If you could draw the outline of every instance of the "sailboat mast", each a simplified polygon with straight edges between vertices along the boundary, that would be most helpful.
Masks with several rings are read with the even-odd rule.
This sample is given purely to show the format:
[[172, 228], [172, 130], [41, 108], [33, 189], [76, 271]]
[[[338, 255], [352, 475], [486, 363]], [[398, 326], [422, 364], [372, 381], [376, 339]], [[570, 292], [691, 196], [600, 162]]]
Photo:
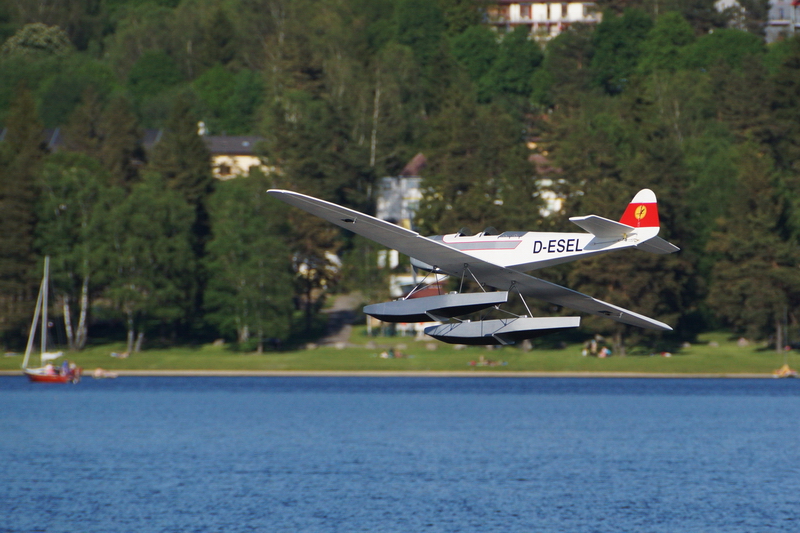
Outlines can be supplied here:
[[40, 353], [44, 354], [47, 350], [47, 340], [48, 318], [48, 304], [49, 282], [49, 263], [50, 259], [49, 256], [45, 256], [44, 266], [43, 289], [42, 311], [41, 338], [41, 349]]
[[49, 267], [49, 256], [46, 256], [45, 261], [45, 273], [40, 287], [33, 319], [31, 325], [24, 358], [22, 365], [23, 369], [27, 368], [33, 345], [37, 323], [38, 322], [42, 306], [44, 295], [47, 289], [47, 282]]

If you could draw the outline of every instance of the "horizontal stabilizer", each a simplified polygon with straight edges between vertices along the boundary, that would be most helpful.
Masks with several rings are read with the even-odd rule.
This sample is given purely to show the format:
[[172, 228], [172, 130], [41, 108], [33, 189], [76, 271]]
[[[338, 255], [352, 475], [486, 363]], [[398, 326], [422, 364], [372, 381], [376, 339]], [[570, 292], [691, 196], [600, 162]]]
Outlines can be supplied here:
[[651, 253], [660, 254], [667, 254], [676, 252], [680, 250], [680, 248], [659, 237], [654, 237], [638, 245], [638, 248]]
[[634, 227], [595, 215], [589, 215], [580, 217], [571, 217], [569, 220], [586, 231], [600, 238], [620, 238], [634, 230]]

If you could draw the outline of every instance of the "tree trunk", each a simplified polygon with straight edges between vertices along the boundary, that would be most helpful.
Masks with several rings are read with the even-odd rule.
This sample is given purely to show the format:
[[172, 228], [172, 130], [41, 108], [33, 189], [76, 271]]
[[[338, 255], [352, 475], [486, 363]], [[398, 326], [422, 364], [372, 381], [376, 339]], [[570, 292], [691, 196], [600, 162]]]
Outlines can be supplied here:
[[127, 344], [126, 353], [130, 354], [133, 350], [134, 336], [134, 327], [133, 312], [128, 310], [127, 315], [127, 322], [128, 326], [127, 331]]
[[775, 318], [775, 348], [777, 353], [782, 353], [784, 348], [785, 344], [783, 336], [783, 322], [781, 318]]
[[138, 334], [134, 348], [134, 353], [140, 353], [143, 342], [144, 336], [144, 332], [141, 330]]
[[245, 343], [248, 339], [249, 341], [249, 328], [246, 324], [238, 328], [238, 343], [240, 344]]
[[370, 167], [374, 167], [376, 162], [377, 138], [377, 133], [379, 117], [380, 101], [381, 92], [380, 79], [380, 69], [376, 73], [376, 84], [374, 100], [374, 104], [371, 136], [370, 145]]
[[67, 338], [68, 345], [70, 350], [75, 350], [76, 343], [71, 321], [71, 310], [68, 296], [64, 296], [62, 302], [62, 306], [64, 318], [64, 322], [65, 330]]
[[75, 335], [75, 349], [82, 350], [85, 346], [88, 339], [88, 326], [87, 321], [89, 305], [89, 297], [88, 293], [89, 285], [89, 276], [88, 274], [84, 276], [81, 290], [80, 311], [79, 320]]
[[621, 357], [625, 357], [626, 355], [623, 336], [623, 328], [615, 328], [613, 336], [613, 355], [617, 355]]
[[306, 279], [305, 311], [306, 333], [310, 332], [312, 328], [312, 300], [313, 286], [310, 277]]

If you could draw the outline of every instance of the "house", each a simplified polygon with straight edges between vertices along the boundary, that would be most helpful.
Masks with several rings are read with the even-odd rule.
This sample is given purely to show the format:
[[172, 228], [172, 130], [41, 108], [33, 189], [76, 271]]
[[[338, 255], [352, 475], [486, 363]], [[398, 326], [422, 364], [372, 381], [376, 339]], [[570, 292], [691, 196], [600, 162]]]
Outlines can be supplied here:
[[493, 0], [487, 6], [487, 23], [495, 27], [512, 28], [523, 25], [529, 28], [529, 32], [538, 40], [548, 40], [556, 36], [573, 24], [578, 23], [595, 24], [601, 21], [601, 13], [597, 10], [594, 2], [528, 2], [517, 0]]
[[[201, 135], [211, 155], [213, 176], [221, 180], [226, 180], [245, 175], [249, 173], [251, 167], [257, 167], [267, 174], [276, 170], [264, 164], [255, 151], [257, 146], [264, 138], [253, 136]], [[142, 142], [145, 151], [151, 150], [161, 139], [163, 135], [163, 130], [157, 129], [146, 129]]]
[[251, 167], [257, 167], [267, 174], [275, 170], [274, 167], [269, 167], [263, 164], [256, 152], [256, 145], [264, 139], [256, 136], [226, 136], [222, 135], [214, 136], [202, 136], [212, 156], [212, 170], [215, 177], [221, 180], [225, 180], [248, 174]]
[[800, 27], [800, 22], [798, 19], [797, 7], [800, 2], [795, 1], [775, 0], [771, 0], [765, 30], [767, 43], [773, 42], [784, 37], [791, 37], [795, 35]]
[[376, 217], [380, 219], [390, 221], [408, 229], [412, 229], [412, 222], [422, 196], [420, 187], [422, 179], [419, 175], [421, 170], [425, 165], [427, 161], [423, 154], [419, 153], [404, 167], [399, 176], [382, 178], [378, 184], [376, 212]]

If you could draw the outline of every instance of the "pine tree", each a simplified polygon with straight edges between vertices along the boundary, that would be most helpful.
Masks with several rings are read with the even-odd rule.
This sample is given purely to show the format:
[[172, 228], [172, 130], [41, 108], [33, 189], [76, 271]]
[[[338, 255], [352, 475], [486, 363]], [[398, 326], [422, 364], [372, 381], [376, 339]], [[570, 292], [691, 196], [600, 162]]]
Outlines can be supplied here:
[[103, 141], [99, 155], [99, 159], [111, 174], [116, 184], [130, 187], [132, 183], [138, 180], [138, 163], [145, 160], [144, 150], [141, 143], [142, 133], [138, 120], [128, 99], [123, 96], [115, 96], [108, 102], [103, 111], [99, 126], [103, 136]]
[[71, 151], [83, 153], [101, 162], [110, 173], [111, 178], [117, 185], [128, 185], [137, 178], [138, 172], [136, 162], [145, 159], [141, 143], [141, 130], [128, 100], [122, 96], [113, 97], [109, 102], [102, 102], [96, 91], [91, 87], [84, 92], [83, 102], [74, 112], [64, 130], [65, 148]]
[[743, 334], [757, 338], [773, 336], [776, 350], [782, 351], [785, 340], [785, 317], [800, 305], [800, 275], [797, 271], [800, 256], [793, 238], [794, 230], [791, 224], [791, 205], [782, 191], [785, 185], [776, 171], [769, 155], [754, 144], [744, 145], [738, 161], [739, 171], [736, 196], [728, 215], [720, 220], [708, 246], [708, 251], [719, 256], [714, 269], [708, 300], [709, 304], [724, 321]]
[[541, 204], [536, 195], [534, 168], [526, 159], [528, 155], [520, 135], [521, 127], [512, 117], [496, 106], [481, 106], [476, 104], [469, 94], [453, 92], [449, 101], [443, 105], [442, 112], [434, 118], [430, 133], [426, 140], [430, 148], [426, 170], [425, 188], [428, 192], [420, 207], [418, 223], [425, 233], [453, 233], [463, 227], [468, 227], [473, 231], [481, 231], [492, 225], [499, 230], [532, 229], [539, 221], [538, 208]]
[[205, 247], [211, 235], [211, 230], [206, 202], [214, 187], [210, 154], [202, 138], [198, 133], [198, 123], [191, 109], [191, 102], [187, 97], [176, 99], [175, 105], [167, 121], [163, 137], [159, 143], [154, 147], [148, 169], [159, 174], [168, 188], [176, 193], [195, 212], [191, 228], [191, 243], [194, 259], [193, 279], [196, 283], [193, 296], [194, 305], [187, 321], [189, 327], [198, 327], [202, 310], [202, 297], [207, 279], [202, 269], [202, 262], [206, 252]]
[[188, 97], [177, 98], [165, 125], [163, 137], [154, 147], [149, 161], [148, 168], [163, 175], [168, 187], [176, 191], [192, 206], [201, 206], [213, 189], [213, 177], [211, 171], [210, 153], [198, 131], [198, 122], [192, 111], [192, 103]]
[[0, 328], [7, 330], [20, 327], [29, 314], [35, 295], [37, 274], [34, 273], [36, 262], [33, 247], [34, 230], [36, 222], [35, 207], [39, 190], [37, 180], [37, 174], [46, 151], [43, 139], [43, 128], [38, 119], [32, 93], [25, 88], [21, 88], [11, 108], [6, 125], [7, 130], [4, 142], [0, 143], [0, 248], [3, 252], [0, 264]]

